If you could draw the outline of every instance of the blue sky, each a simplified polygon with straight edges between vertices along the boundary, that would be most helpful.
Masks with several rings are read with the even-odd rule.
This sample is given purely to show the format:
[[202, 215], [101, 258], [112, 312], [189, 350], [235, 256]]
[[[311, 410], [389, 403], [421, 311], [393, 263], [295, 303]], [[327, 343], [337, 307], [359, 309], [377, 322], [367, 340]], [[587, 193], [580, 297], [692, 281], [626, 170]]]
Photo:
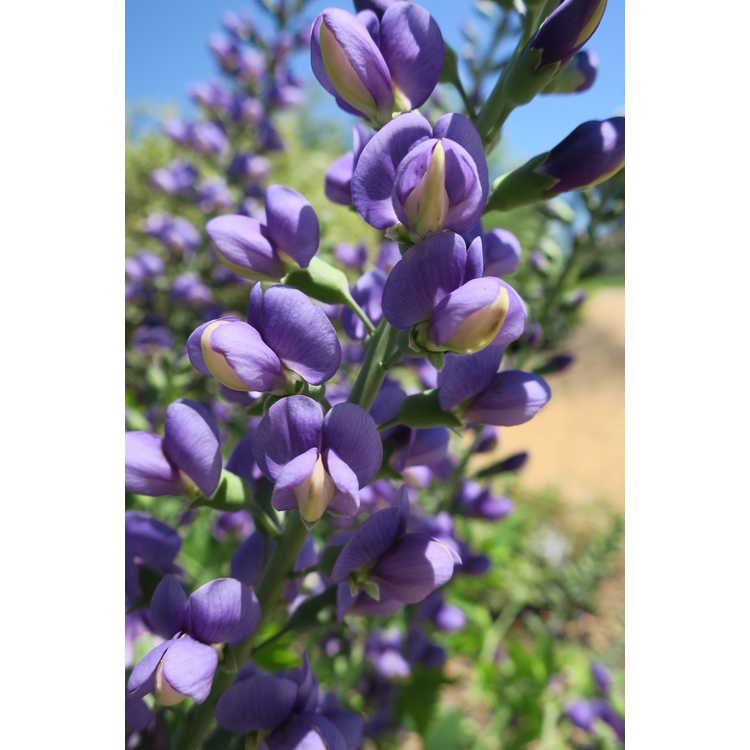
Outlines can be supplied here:
[[[187, 117], [194, 112], [187, 90], [194, 83], [220, 77], [207, 46], [208, 35], [220, 29], [221, 16], [225, 10], [247, 10], [255, 7], [250, 0], [126, 0], [126, 100], [128, 107], [141, 103], [159, 107], [171, 105]], [[545, 151], [568, 134], [579, 123], [589, 119], [599, 119], [622, 113], [624, 105], [624, 0], [609, 0], [604, 19], [587, 47], [597, 52], [600, 62], [597, 82], [591, 90], [582, 94], [539, 97], [530, 104], [515, 111], [506, 123], [503, 136], [515, 156], [522, 157]], [[468, 20], [479, 22], [470, 9], [472, 4], [461, 0], [422, 0], [421, 4], [429, 9], [438, 22], [447, 41], [459, 50], [463, 44], [460, 28]], [[335, 6], [351, 9], [353, 5], [345, 0], [315, 0], [307, 6], [310, 20], [325, 7]], [[296, 68], [301, 75], [312, 77], [307, 59], [301, 56]], [[253, 14], [262, 28], [264, 13], [254, 9]], [[342, 114], [342, 125], [351, 120]]]

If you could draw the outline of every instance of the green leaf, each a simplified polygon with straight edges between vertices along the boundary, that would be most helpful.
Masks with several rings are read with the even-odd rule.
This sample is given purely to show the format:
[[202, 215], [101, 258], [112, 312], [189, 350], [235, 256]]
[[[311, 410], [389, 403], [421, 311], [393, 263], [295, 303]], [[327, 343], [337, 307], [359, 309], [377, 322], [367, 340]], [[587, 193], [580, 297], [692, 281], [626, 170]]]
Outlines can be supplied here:
[[242, 480], [236, 475], [227, 471], [223, 471], [219, 485], [215, 493], [209, 498], [200, 498], [195, 505], [210, 507], [218, 510], [229, 511], [234, 511], [241, 510], [245, 503], [245, 490]]
[[404, 399], [396, 416], [392, 421], [395, 424], [402, 424], [416, 428], [425, 428], [442, 426], [455, 427], [461, 427], [461, 421], [454, 415], [441, 409], [438, 400], [438, 393], [436, 388], [419, 394], [415, 394]]
[[303, 291], [311, 297], [325, 303], [350, 305], [352, 301], [347, 277], [342, 271], [314, 256], [306, 269], [298, 269], [291, 272], [284, 278], [284, 283], [289, 286]]
[[417, 732], [424, 737], [432, 720], [438, 705], [442, 685], [446, 682], [441, 673], [436, 670], [432, 670], [421, 667], [415, 667], [410, 678], [400, 685], [395, 702], [395, 710], [397, 719], [401, 721], [407, 718], [411, 719]]

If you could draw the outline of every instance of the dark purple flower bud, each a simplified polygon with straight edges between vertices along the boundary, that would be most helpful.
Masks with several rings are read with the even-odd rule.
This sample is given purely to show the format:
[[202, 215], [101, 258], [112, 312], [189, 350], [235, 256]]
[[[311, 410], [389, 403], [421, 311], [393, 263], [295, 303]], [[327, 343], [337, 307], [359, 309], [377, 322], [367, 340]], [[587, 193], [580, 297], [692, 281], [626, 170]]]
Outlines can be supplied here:
[[603, 696], [608, 696], [611, 688], [612, 680], [611, 673], [602, 663], [594, 662], [591, 667], [591, 675], [596, 685], [598, 692]]
[[542, 93], [546, 94], [555, 93], [581, 93], [591, 88], [596, 78], [598, 63], [598, 57], [593, 51], [583, 50], [575, 54], [545, 88]]
[[190, 306], [201, 307], [208, 305], [212, 302], [212, 295], [211, 291], [200, 279], [197, 275], [191, 272], [186, 272], [176, 277], [172, 283], [171, 294], [173, 300]]
[[500, 426], [512, 426], [522, 424], [533, 418], [540, 409], [546, 405], [552, 393], [544, 379], [537, 375], [517, 370], [508, 370], [496, 374], [486, 388], [465, 406], [464, 417], [467, 421], [483, 424], [492, 424]]
[[601, 706], [600, 711], [600, 718], [611, 727], [616, 736], [619, 741], [624, 743], [625, 739], [625, 719], [619, 715], [609, 703], [605, 701]]
[[459, 489], [458, 496], [458, 502], [461, 512], [468, 517], [481, 519], [489, 521], [498, 521], [507, 517], [514, 509], [514, 505], [511, 500], [505, 497], [494, 497], [488, 490], [483, 488], [474, 481], [464, 481]]
[[465, 627], [467, 620], [466, 616], [462, 610], [455, 606], [446, 603], [440, 593], [435, 592], [422, 602], [417, 611], [417, 620], [423, 619], [431, 621], [435, 628], [442, 632], [455, 632], [459, 631]]
[[484, 453], [492, 451], [496, 449], [499, 443], [499, 431], [493, 426], [488, 425], [481, 428], [476, 445], [475, 450], [476, 453]]
[[208, 155], [214, 155], [219, 156], [225, 153], [228, 148], [228, 140], [225, 132], [219, 124], [208, 121], [194, 125], [191, 141], [192, 146], [200, 153]]
[[541, 51], [540, 65], [565, 62], [581, 48], [597, 29], [606, 8], [607, 0], [562, 0], [552, 13], [546, 18], [528, 44], [529, 49]]
[[268, 117], [263, 119], [258, 127], [257, 133], [258, 145], [260, 150], [268, 152], [274, 152], [283, 151], [285, 147], [284, 143], [280, 135]]
[[535, 368], [535, 373], [545, 375], [559, 373], [563, 372], [571, 367], [575, 361], [575, 357], [570, 354], [560, 354], [552, 357], [547, 360], [541, 365]]
[[[412, 335], [415, 342], [427, 351], [450, 351], [458, 353], [478, 352], [491, 344], [504, 345], [520, 337], [525, 320], [525, 306], [515, 291], [505, 282], [495, 277], [476, 277], [477, 271], [481, 274], [481, 242], [476, 240], [468, 250], [461, 236], [447, 231], [430, 236], [410, 249], [393, 269], [387, 280], [383, 294], [383, 310], [385, 318], [395, 327], [401, 329], [415, 328]], [[476, 254], [478, 250], [478, 268], [474, 261]]]
[[[377, 269], [373, 269], [360, 277], [352, 289], [352, 296], [357, 303], [365, 312], [373, 324], [377, 325], [382, 317], [382, 296], [386, 281], [385, 275]], [[354, 340], [361, 340], [365, 338], [367, 332], [362, 321], [350, 308], [346, 307], [342, 312], [341, 319], [342, 325], [346, 333]]]
[[539, 168], [539, 172], [557, 180], [546, 192], [554, 195], [578, 188], [593, 186], [610, 178], [623, 167], [625, 155], [625, 117], [615, 117], [601, 121], [589, 121], [579, 126], [568, 136], [550, 151]]
[[254, 437], [254, 451], [259, 465], [264, 474], [275, 482], [272, 498], [273, 505], [279, 510], [298, 508], [303, 518], [310, 523], [317, 521], [328, 508], [347, 517], [355, 515], [359, 506], [359, 490], [371, 481], [379, 469], [382, 461], [382, 444], [372, 417], [354, 404], [345, 403], [335, 406], [325, 417], [319, 404], [305, 396], [291, 396], [274, 403], [261, 421]]
[[142, 732], [150, 725], [154, 717], [154, 715], [142, 698], [126, 698], [125, 705], [125, 724], [128, 731], [135, 732]]
[[487, 165], [481, 140], [472, 122], [462, 115], [446, 114], [437, 121], [434, 130], [420, 113], [415, 112], [394, 118], [372, 137], [363, 149], [355, 165], [351, 189], [353, 203], [362, 217], [375, 228], [385, 229], [401, 222], [417, 237], [446, 227], [462, 233], [475, 226], [482, 214], [489, 190]]
[[600, 708], [599, 701], [594, 701], [580, 700], [570, 703], [565, 709], [564, 714], [572, 724], [578, 728], [588, 733], [594, 732], [594, 722], [599, 718]]
[[562, 303], [567, 307], [575, 309], [581, 306], [586, 300], [588, 296], [586, 290], [576, 290], [565, 296]]
[[513, 273], [519, 265], [521, 254], [521, 247], [517, 238], [510, 231], [503, 229], [495, 229], [483, 235], [482, 240], [484, 263], [484, 274], [500, 277]]
[[486, 555], [473, 552], [465, 543], [461, 542], [458, 545], [461, 562], [457, 569], [460, 573], [474, 577], [480, 577], [486, 574], [491, 568], [491, 561]]

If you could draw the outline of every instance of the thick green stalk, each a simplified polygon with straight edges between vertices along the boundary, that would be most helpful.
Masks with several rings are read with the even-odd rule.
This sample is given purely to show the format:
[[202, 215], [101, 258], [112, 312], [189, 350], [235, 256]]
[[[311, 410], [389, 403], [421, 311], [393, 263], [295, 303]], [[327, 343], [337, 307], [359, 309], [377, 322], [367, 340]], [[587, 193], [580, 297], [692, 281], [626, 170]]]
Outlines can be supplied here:
[[394, 352], [394, 348], [397, 344], [398, 332], [383, 318], [368, 342], [365, 358], [351, 391], [349, 401], [368, 411], [382, 383]]
[[[261, 620], [255, 632], [259, 632], [282, 592], [289, 573], [293, 568], [307, 536], [307, 531], [297, 511], [289, 511], [283, 532], [264, 570], [263, 576], [256, 592], [261, 609]], [[177, 746], [181, 750], [198, 750], [214, 726], [214, 708], [219, 697], [229, 685], [251, 654], [253, 642], [252, 637], [242, 643], [226, 648], [219, 668], [215, 676], [210, 696], [203, 704], [195, 706], [185, 724], [181, 740]]]

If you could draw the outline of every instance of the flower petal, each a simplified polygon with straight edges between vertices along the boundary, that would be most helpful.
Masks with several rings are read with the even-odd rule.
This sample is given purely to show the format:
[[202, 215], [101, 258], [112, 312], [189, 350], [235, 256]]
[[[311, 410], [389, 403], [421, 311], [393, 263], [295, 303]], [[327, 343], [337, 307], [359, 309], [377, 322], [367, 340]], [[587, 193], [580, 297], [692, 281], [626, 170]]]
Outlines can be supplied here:
[[240, 275], [251, 278], [278, 279], [284, 274], [283, 266], [268, 240], [261, 232], [261, 226], [257, 220], [241, 215], [227, 215], [214, 218], [207, 223], [206, 231], [213, 243], [220, 259], [231, 269]]
[[170, 647], [173, 643], [173, 639], [161, 643], [156, 646], [143, 657], [134, 668], [128, 680], [127, 689], [129, 697], [142, 697], [153, 690], [155, 673], [164, 654]]
[[437, 138], [447, 138], [459, 144], [468, 152], [476, 166], [485, 201], [489, 193], [489, 185], [488, 166], [481, 138], [472, 122], [465, 115], [454, 113], [449, 113], [440, 117], [435, 124], [432, 135]]
[[354, 153], [348, 152], [337, 159], [328, 169], [325, 176], [324, 188], [326, 197], [332, 202], [342, 205], [351, 205], [352, 201], [351, 190], [351, 186], [354, 164]]
[[498, 334], [492, 342], [492, 346], [498, 346], [504, 348], [509, 344], [518, 339], [523, 333], [526, 327], [527, 313], [526, 306], [521, 297], [511, 285], [501, 279], [500, 284], [505, 289], [508, 294], [509, 300], [509, 307], [502, 326]]
[[192, 593], [187, 602], [187, 629], [194, 637], [207, 644], [222, 643], [234, 643], [244, 640], [255, 630], [260, 619], [260, 607], [253, 591], [247, 586], [232, 578], [219, 578], [205, 584]]
[[163, 451], [163, 441], [159, 435], [140, 431], [131, 431], [125, 433], [125, 491], [152, 496], [181, 495], [184, 489], [177, 468], [170, 463]]
[[501, 426], [515, 426], [529, 421], [550, 400], [551, 392], [545, 380], [538, 375], [517, 370], [508, 370], [496, 374], [488, 386], [474, 399], [469, 404], [464, 416], [466, 421]]
[[281, 399], [271, 406], [254, 433], [253, 452], [262, 471], [271, 479], [276, 479], [283, 467], [293, 459], [311, 448], [319, 448], [320, 444], [324, 419], [323, 410], [317, 402], [306, 396], [289, 396]]
[[162, 578], [153, 593], [148, 614], [148, 625], [153, 632], [165, 638], [170, 638], [183, 628], [186, 610], [187, 597], [177, 577], [173, 575], [167, 575]]
[[130, 556], [137, 558], [143, 564], [149, 567], [166, 572], [173, 567], [173, 562], [179, 551], [183, 540], [174, 529], [146, 513], [134, 511], [127, 511], [125, 515], [125, 537], [126, 547]]
[[394, 267], [388, 277], [383, 293], [383, 312], [387, 320], [396, 328], [407, 329], [420, 322], [428, 319], [439, 302], [463, 283], [467, 260], [466, 245], [460, 235], [450, 232], [442, 232], [428, 237], [410, 249]]
[[380, 48], [390, 71], [395, 86], [408, 99], [411, 110], [420, 107], [431, 95], [441, 76], [444, 58], [444, 43], [439, 27], [427, 10], [418, 5], [404, 2], [397, 2], [390, 6], [382, 16], [380, 34]]
[[335, 405], [326, 415], [323, 431], [324, 446], [328, 450], [334, 450], [339, 458], [353, 470], [361, 487], [367, 485], [379, 471], [382, 461], [382, 443], [373, 418], [359, 406], [349, 403]]
[[489, 384], [498, 370], [503, 353], [503, 348], [494, 346], [490, 346], [472, 355], [462, 356], [450, 354], [446, 355], [444, 367], [438, 374], [438, 400], [442, 409], [448, 411], [463, 402], [482, 392]]
[[517, 238], [508, 230], [497, 228], [483, 235], [482, 240], [484, 259], [484, 275], [501, 277], [513, 273], [517, 268], [520, 262], [521, 252], [521, 247]]
[[351, 468], [338, 456], [334, 450], [327, 450], [326, 455], [326, 467], [337, 491], [330, 503], [329, 507], [334, 511], [348, 517], [355, 516], [359, 509], [359, 483], [357, 477]]
[[266, 215], [267, 233], [273, 242], [277, 252], [281, 251], [305, 269], [317, 251], [319, 243], [319, 223], [316, 213], [305, 197], [290, 188], [280, 185], [270, 185], [266, 192]]
[[214, 675], [218, 664], [218, 655], [212, 647], [199, 642], [188, 635], [184, 635], [174, 640], [164, 656], [162, 664], [162, 675], [172, 689], [178, 693], [192, 698], [196, 703], [203, 703], [210, 693]]
[[293, 459], [283, 466], [276, 479], [272, 495], [272, 506], [278, 510], [289, 510], [298, 508], [298, 499], [294, 491], [306, 482], [312, 474], [319, 456], [318, 447], [313, 447]]
[[377, 229], [385, 229], [399, 222], [393, 207], [391, 198], [397, 167], [408, 151], [416, 142], [431, 135], [431, 128], [427, 120], [417, 111], [396, 117], [379, 130], [370, 140], [362, 151], [354, 169], [351, 189], [354, 206], [366, 222]]
[[193, 480], [203, 494], [208, 497], [214, 493], [218, 485], [222, 469], [222, 460], [218, 429], [211, 414], [201, 405], [188, 399], [181, 399], [170, 404], [167, 409], [165, 420], [165, 434], [163, 444], [164, 451], [168, 458]]
[[272, 286], [262, 296], [262, 313], [259, 320], [256, 312], [252, 313], [259, 326], [259, 330], [264, 340], [288, 368], [296, 372], [311, 384], [318, 385], [329, 379], [338, 369], [341, 359], [341, 347], [333, 325], [320, 307], [316, 305], [301, 291], [283, 286]]
[[406, 535], [379, 560], [371, 574], [386, 595], [409, 604], [419, 602], [435, 590], [449, 581], [453, 574], [454, 559], [448, 547], [435, 539], [423, 534], [411, 533]]
[[238, 734], [261, 730], [273, 730], [287, 719], [295, 703], [298, 687], [294, 681], [281, 677], [269, 676], [261, 674], [238, 680], [225, 691], [219, 699], [216, 708], [216, 721], [223, 729]]

